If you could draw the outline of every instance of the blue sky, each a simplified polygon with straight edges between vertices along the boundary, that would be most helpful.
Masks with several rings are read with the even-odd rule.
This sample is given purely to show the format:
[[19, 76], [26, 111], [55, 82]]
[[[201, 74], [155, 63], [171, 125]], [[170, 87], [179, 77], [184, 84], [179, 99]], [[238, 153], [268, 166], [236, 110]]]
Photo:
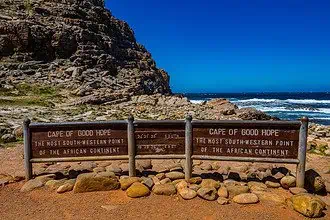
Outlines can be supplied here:
[[135, 32], [137, 40], [149, 50], [156, 62], [158, 67], [165, 69], [171, 76], [171, 87], [174, 92], [259, 92], [282, 91], [330, 91], [330, 0], [195, 0], [168, 0], [164, 1], [152, 0], [106, 0], [106, 7], [110, 9], [113, 15], [128, 22]]

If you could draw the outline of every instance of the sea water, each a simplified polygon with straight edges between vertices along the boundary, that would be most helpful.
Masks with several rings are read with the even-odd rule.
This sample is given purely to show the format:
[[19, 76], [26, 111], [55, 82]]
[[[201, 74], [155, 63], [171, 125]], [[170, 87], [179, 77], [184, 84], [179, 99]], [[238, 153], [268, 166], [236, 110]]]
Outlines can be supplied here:
[[309, 118], [311, 122], [327, 125], [330, 125], [330, 92], [303, 92], [299, 93], [189, 93], [183, 94], [194, 103], [198, 103], [215, 98], [226, 98], [241, 108], [246, 107], [252, 107], [284, 120], [295, 120], [305, 116]]

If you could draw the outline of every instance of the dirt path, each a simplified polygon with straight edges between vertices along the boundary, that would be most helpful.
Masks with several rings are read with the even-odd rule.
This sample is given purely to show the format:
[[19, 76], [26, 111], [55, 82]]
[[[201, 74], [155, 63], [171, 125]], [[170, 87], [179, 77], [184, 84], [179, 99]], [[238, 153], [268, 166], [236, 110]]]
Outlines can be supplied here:
[[[287, 208], [283, 205], [277, 204], [271, 202], [263, 201], [258, 204], [250, 205], [245, 205], [231, 204], [222, 206], [215, 202], [211, 202], [196, 198], [189, 201], [185, 201], [177, 196], [169, 197], [152, 195], [146, 198], [135, 199], [131, 199], [126, 196], [124, 192], [120, 190], [108, 192], [98, 192], [75, 194], [71, 192], [61, 195], [45, 189], [41, 189], [26, 193], [19, 192], [22, 183], [15, 183], [0, 189], [1, 207], [1, 219], [5, 219], [9, 220], [14, 219], [79, 219], [192, 219], [258, 219], [287, 219], [294, 220], [303, 218], [301, 215]], [[328, 219], [329, 214], [327, 210], [326, 217], [319, 219]]]
[[[63, 194], [58, 194], [48, 189], [43, 188], [27, 193], [21, 193], [20, 189], [24, 182], [10, 184], [0, 188], [0, 219], [73, 219], [190, 219], [240, 219], [244, 220], [251, 219], [303, 219], [303, 216], [281, 204], [270, 201], [262, 201], [257, 204], [244, 206], [236, 204], [231, 204], [222, 206], [215, 202], [210, 202], [197, 198], [187, 201], [182, 199], [177, 196], [169, 197], [152, 195], [146, 198], [135, 199], [131, 199], [126, 196], [124, 192], [120, 190], [108, 192], [98, 192], [75, 194], [71, 192]], [[24, 175], [22, 150], [22, 145], [15, 148], [5, 149], [0, 149], [0, 173], [4, 173], [12, 175]], [[322, 172], [322, 176], [330, 181], [330, 174], [324, 174], [324, 170], [330, 169], [330, 158], [309, 154], [307, 162], [307, 167], [316, 169], [318, 172]], [[288, 191], [276, 189], [275, 193], [288, 196]], [[330, 219], [330, 210], [325, 211], [326, 215], [319, 219]]]

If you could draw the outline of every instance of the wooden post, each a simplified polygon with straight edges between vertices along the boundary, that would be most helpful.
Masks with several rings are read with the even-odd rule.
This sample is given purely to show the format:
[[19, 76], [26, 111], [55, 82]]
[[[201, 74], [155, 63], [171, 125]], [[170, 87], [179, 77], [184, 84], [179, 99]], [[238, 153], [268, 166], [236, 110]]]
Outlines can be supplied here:
[[298, 157], [299, 163], [297, 164], [296, 175], [296, 183], [297, 187], [304, 188], [305, 177], [305, 173], [306, 153], [307, 145], [308, 125], [308, 119], [307, 117], [303, 117], [301, 120], [301, 124], [299, 136], [299, 142]]
[[134, 123], [134, 117], [130, 115], [127, 121], [128, 123], [127, 128], [128, 142], [128, 146], [129, 164], [129, 176], [134, 177], [132, 176], [136, 176], [135, 156], [136, 150], [135, 143], [134, 126], [133, 121]]
[[193, 141], [192, 132], [192, 125], [191, 120], [192, 122], [192, 115], [191, 117], [190, 115], [186, 117], [185, 134], [185, 173], [185, 180], [189, 181], [188, 180], [192, 177], [192, 145]]
[[33, 175], [32, 167], [32, 163], [30, 162], [31, 156], [32, 158], [31, 147], [31, 143], [30, 130], [29, 126], [31, 121], [29, 120], [31, 119], [25, 119], [24, 122], [23, 126], [24, 144], [24, 160], [25, 172], [25, 176], [26, 180], [28, 180], [32, 179], [32, 173]]

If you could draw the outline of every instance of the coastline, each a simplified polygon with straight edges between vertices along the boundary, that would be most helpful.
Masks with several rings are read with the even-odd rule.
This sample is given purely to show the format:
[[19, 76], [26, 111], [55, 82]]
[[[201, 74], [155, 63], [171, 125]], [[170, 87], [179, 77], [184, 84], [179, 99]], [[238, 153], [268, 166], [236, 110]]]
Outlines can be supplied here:
[[[24, 118], [29, 118], [34, 122], [55, 122], [78, 121], [96, 121], [119, 120], [125, 120], [132, 114], [135, 119], [170, 120], [183, 120], [187, 115], [191, 115], [195, 120], [280, 120], [254, 108], [240, 108], [235, 104], [224, 98], [219, 98], [213, 99], [197, 104], [190, 100], [186, 97], [178, 94], [171, 95], [154, 94], [156, 95], [147, 95], [133, 96], [129, 99], [121, 99], [99, 105], [84, 104], [82, 105], [74, 105], [68, 104], [73, 100], [69, 99], [61, 99], [61, 102], [55, 103], [51, 106], [25, 105], [0, 105], [0, 117], [1, 145], [5, 147], [9, 143], [22, 140], [22, 126]], [[330, 145], [330, 126], [327, 126], [310, 123], [309, 142], [309, 150], [315, 153], [320, 154], [330, 155], [329, 147]]]

